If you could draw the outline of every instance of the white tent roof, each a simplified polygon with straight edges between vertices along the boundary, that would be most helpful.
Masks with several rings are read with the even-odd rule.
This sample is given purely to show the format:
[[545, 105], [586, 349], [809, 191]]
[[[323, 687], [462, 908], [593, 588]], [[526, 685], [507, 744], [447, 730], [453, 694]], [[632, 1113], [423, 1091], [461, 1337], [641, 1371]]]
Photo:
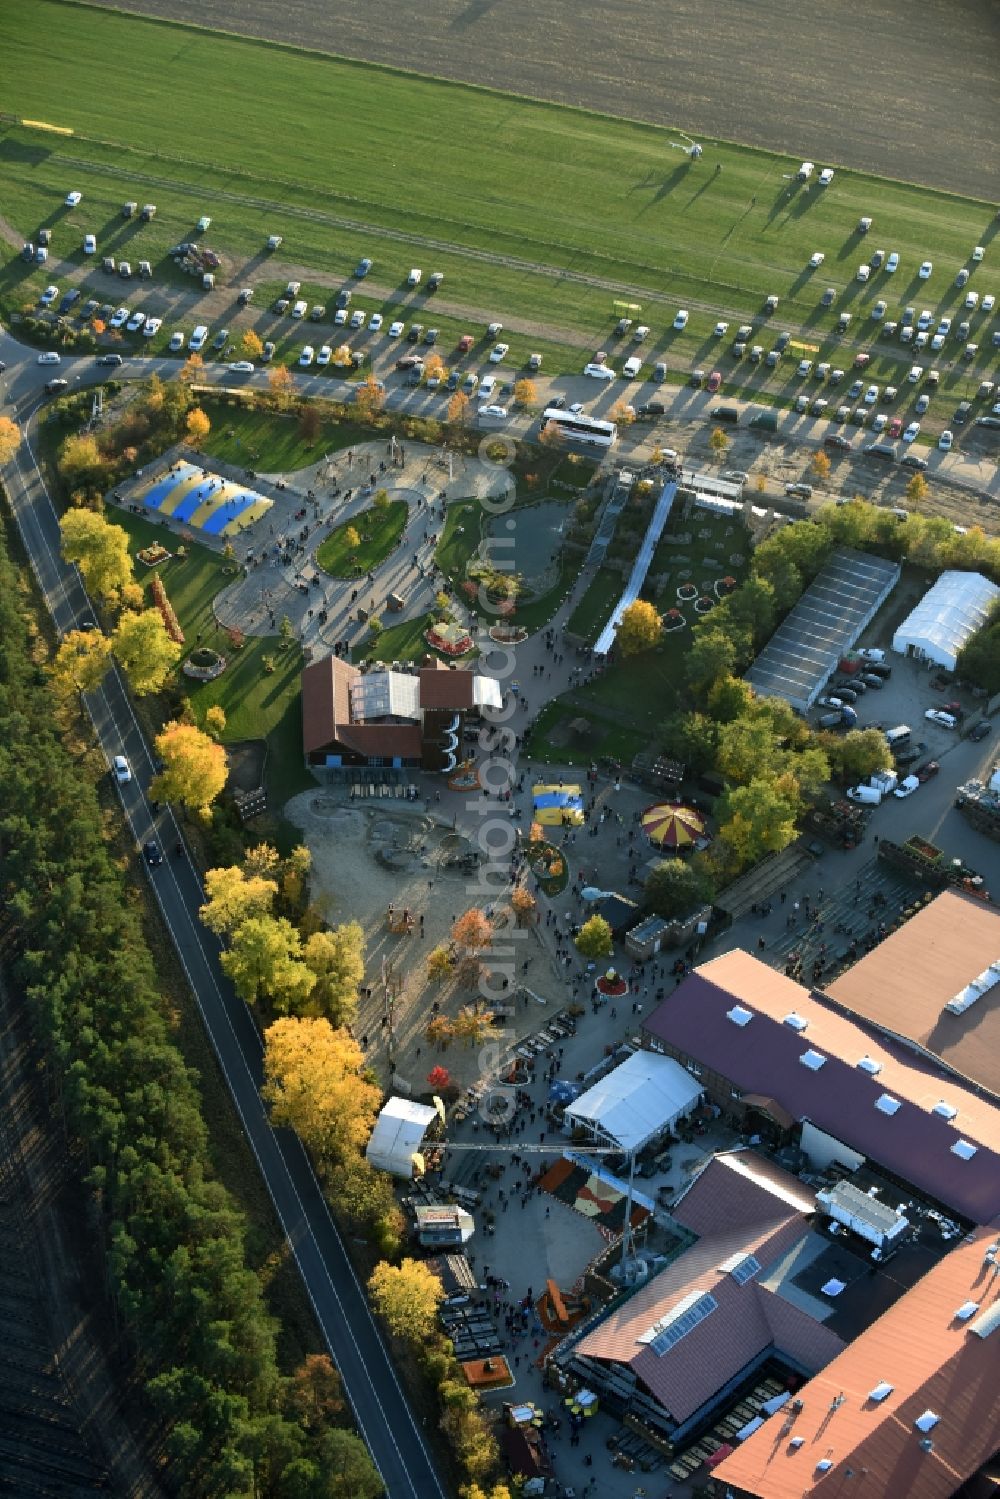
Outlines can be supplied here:
[[398, 1097], [391, 1097], [380, 1112], [366, 1149], [367, 1159], [373, 1167], [407, 1179], [413, 1177], [413, 1157], [419, 1150], [427, 1129], [437, 1115], [435, 1108]]
[[980, 573], [949, 570], [942, 574], [896, 631], [892, 643], [894, 651], [904, 655], [910, 647], [948, 670], [955, 670], [958, 653], [971, 636], [986, 623], [990, 608], [1000, 593], [1000, 589]]
[[627, 1153], [636, 1151], [690, 1110], [701, 1097], [702, 1088], [676, 1060], [648, 1051], [635, 1053], [566, 1108], [566, 1118], [607, 1136]]

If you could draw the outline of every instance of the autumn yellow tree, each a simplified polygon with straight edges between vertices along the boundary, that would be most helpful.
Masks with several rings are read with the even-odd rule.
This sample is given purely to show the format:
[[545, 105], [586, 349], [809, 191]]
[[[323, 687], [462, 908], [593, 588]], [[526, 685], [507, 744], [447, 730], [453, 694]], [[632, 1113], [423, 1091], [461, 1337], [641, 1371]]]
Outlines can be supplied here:
[[364, 1149], [382, 1101], [381, 1089], [364, 1075], [364, 1057], [360, 1047], [345, 1030], [337, 1030], [322, 1018], [284, 1018], [273, 1023], [265, 1033], [264, 1079], [263, 1095], [276, 1125], [294, 1128], [324, 1166], [349, 1158]]
[[453, 1023], [453, 1034], [456, 1040], [463, 1041], [470, 1047], [479, 1043], [489, 1035], [494, 1018], [493, 1012], [487, 1009], [471, 1006], [463, 1006], [458, 1012]]
[[513, 393], [515, 402], [522, 407], [533, 407], [537, 402], [538, 398], [537, 387], [534, 381], [527, 378], [522, 378], [515, 381]]
[[344, 539], [345, 543], [352, 551], [356, 551], [360, 547], [362, 538], [360, 533], [356, 527], [352, 526], [348, 526], [344, 534]]
[[535, 919], [537, 908], [537, 902], [533, 894], [523, 886], [518, 885], [511, 894], [511, 905], [515, 913], [518, 925], [527, 926]]
[[16, 423], [6, 416], [1, 416], [0, 421], [0, 466], [4, 466], [13, 459], [20, 442], [20, 431]]
[[98, 631], [70, 631], [63, 638], [49, 668], [50, 679], [57, 696], [65, 700], [77, 694], [90, 692], [99, 685], [107, 669], [112, 642]]
[[543, 445], [550, 448], [561, 448], [564, 444], [564, 431], [554, 420], [546, 423], [540, 430], [538, 440]]
[[240, 347], [243, 358], [249, 360], [257, 360], [263, 352], [263, 341], [254, 329], [248, 329], [243, 333], [240, 343]]
[[358, 409], [359, 417], [364, 421], [368, 421], [381, 412], [385, 404], [386, 394], [383, 384], [374, 375], [370, 375], [357, 386], [355, 397], [355, 404]]
[[919, 505], [926, 499], [929, 489], [927, 481], [923, 474], [915, 472], [907, 483], [905, 492], [908, 500], [915, 505]]
[[445, 1016], [437, 1015], [432, 1017], [425, 1027], [425, 1037], [429, 1044], [439, 1046], [444, 1051], [454, 1038], [454, 1027], [450, 1019]]
[[424, 363], [424, 374], [425, 378], [442, 378], [444, 371], [444, 365], [442, 357], [438, 353], [434, 352], [426, 356]]
[[211, 422], [206, 413], [200, 407], [196, 407], [187, 413], [186, 421], [187, 439], [191, 447], [199, 448], [207, 438], [211, 429]]
[[609, 413], [610, 419], [620, 425], [630, 426], [635, 420], [635, 410], [627, 401], [619, 400], [612, 407]]
[[456, 945], [470, 951], [477, 951], [490, 947], [493, 940], [493, 931], [491, 923], [483, 911], [477, 908], [471, 908], [455, 921], [452, 928], [451, 937]]
[[256, 914], [243, 921], [232, 933], [228, 950], [222, 954], [221, 963], [241, 997], [249, 1004], [266, 999], [278, 1014], [300, 1013], [316, 984], [316, 977], [303, 961], [301, 935], [287, 918]]
[[266, 842], [262, 842], [253, 846], [247, 850], [243, 860], [243, 867], [248, 875], [276, 876], [281, 864], [281, 857], [274, 846]]
[[462, 426], [466, 422], [469, 405], [469, 398], [463, 391], [455, 391], [451, 396], [448, 403], [447, 416], [448, 423], [454, 426]]
[[306, 1013], [322, 1015], [337, 1027], [352, 1024], [356, 1014], [359, 987], [365, 976], [365, 946], [363, 929], [358, 922], [352, 921], [312, 934], [304, 945], [303, 959], [317, 981], [310, 995]]
[[379, 488], [376, 491], [372, 501], [372, 507], [377, 511], [385, 511], [389, 504], [389, 498], [388, 491], [384, 488]]
[[716, 459], [722, 459], [728, 450], [730, 443], [728, 435], [720, 428], [714, 428], [709, 439], [710, 450]]
[[182, 646], [170, 638], [160, 613], [155, 608], [140, 612], [126, 612], [121, 618], [113, 637], [114, 654], [126, 672], [133, 691], [139, 696], [159, 691], [165, 685], [182, 653]]
[[225, 731], [227, 720], [225, 711], [219, 704], [214, 704], [207, 709], [205, 715], [205, 729], [215, 741], [220, 741]]
[[132, 579], [132, 563], [129, 554], [129, 536], [123, 528], [108, 522], [94, 511], [74, 509], [66, 512], [61, 519], [62, 553], [64, 560], [77, 563], [88, 591], [102, 598], [113, 599]]
[[437, 1309], [445, 1295], [441, 1280], [424, 1261], [404, 1258], [398, 1267], [383, 1261], [375, 1268], [367, 1284], [373, 1305], [392, 1335], [417, 1345], [425, 1343], [435, 1329]]
[[294, 385], [292, 376], [287, 366], [279, 364], [269, 367], [267, 378], [269, 390], [276, 406], [281, 410], [288, 409], [294, 397]]
[[188, 354], [179, 372], [178, 377], [180, 381], [189, 384], [198, 380], [202, 377], [204, 370], [204, 359], [199, 353], [193, 352]]
[[238, 865], [207, 870], [205, 878], [206, 903], [199, 909], [199, 916], [203, 924], [218, 936], [228, 935], [250, 918], [270, 914], [277, 891], [277, 884], [272, 880], [260, 875], [247, 875]]
[[623, 610], [617, 634], [617, 642], [623, 656], [631, 656], [653, 648], [661, 640], [663, 632], [662, 622], [659, 613], [653, 604], [640, 598]]
[[819, 482], [823, 482], [828, 478], [831, 468], [831, 463], [827, 454], [820, 448], [813, 456], [811, 462], [811, 468], [814, 475]]
[[607, 920], [599, 915], [593, 915], [582, 925], [574, 940], [578, 951], [587, 958], [597, 959], [610, 956], [613, 950], [613, 940], [611, 927]]
[[165, 769], [151, 783], [151, 794], [155, 800], [177, 802], [186, 807], [205, 812], [224, 788], [228, 776], [225, 750], [194, 725], [174, 721], [167, 724], [154, 742]]
[[442, 982], [452, 975], [454, 965], [454, 959], [448, 947], [444, 945], [437, 945], [428, 955], [426, 962], [428, 977], [435, 981]]
[[60, 446], [57, 462], [58, 471], [70, 489], [100, 482], [106, 468], [106, 460], [99, 447], [96, 436], [91, 433], [78, 433], [67, 437]]

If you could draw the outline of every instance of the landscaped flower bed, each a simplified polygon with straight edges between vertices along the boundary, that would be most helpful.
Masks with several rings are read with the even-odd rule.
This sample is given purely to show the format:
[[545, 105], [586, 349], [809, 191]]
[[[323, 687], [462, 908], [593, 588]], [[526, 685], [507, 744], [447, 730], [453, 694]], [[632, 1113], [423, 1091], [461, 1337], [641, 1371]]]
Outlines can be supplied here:
[[696, 585], [692, 583], [683, 583], [677, 587], [677, 598], [682, 602], [690, 602], [697, 598], [698, 594], [698, 589]]
[[166, 594], [162, 581], [158, 575], [154, 575], [152, 582], [152, 591], [154, 602], [160, 613], [169, 636], [174, 642], [182, 645], [185, 641], [185, 637], [181, 628], [176, 614]]
[[716, 600], [707, 595], [702, 595], [695, 600], [694, 609], [697, 614], [705, 614], [715, 607]]
[[662, 619], [663, 628], [665, 632], [669, 632], [685, 628], [687, 622], [683, 614], [679, 609], [672, 608], [667, 610]]
[[136, 553], [138, 561], [147, 567], [152, 568], [169, 559], [172, 555], [168, 550], [158, 543], [154, 543]]
[[541, 891], [551, 897], [562, 893], [568, 883], [568, 866], [562, 851], [546, 841], [531, 841], [526, 848], [526, 858]]
[[226, 658], [211, 649], [201, 648], [183, 662], [182, 671], [187, 676], [199, 681], [211, 681], [221, 675], [227, 666]]

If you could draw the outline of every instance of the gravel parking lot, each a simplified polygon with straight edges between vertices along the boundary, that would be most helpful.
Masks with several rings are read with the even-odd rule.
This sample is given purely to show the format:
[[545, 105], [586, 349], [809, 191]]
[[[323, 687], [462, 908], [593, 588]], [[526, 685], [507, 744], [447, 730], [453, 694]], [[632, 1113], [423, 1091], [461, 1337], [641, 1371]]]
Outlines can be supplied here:
[[988, 199], [997, 197], [1000, 183], [1000, 94], [996, 64], [1000, 34], [997, 7], [989, 0], [840, 0], [839, 5], [803, 6], [796, 0], [732, 0], [724, 9], [707, 12], [699, 0], [678, 0], [653, 9], [639, 0], [503, 0], [426, 0], [417, 20], [405, 0], [341, 0], [334, 10], [309, 0], [129, 0], [129, 10], [330, 52], [689, 130]]

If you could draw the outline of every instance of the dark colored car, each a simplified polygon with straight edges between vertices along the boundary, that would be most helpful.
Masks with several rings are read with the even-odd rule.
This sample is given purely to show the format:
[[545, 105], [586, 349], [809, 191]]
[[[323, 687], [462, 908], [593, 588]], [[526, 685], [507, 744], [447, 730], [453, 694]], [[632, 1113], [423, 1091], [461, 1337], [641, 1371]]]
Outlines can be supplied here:
[[641, 419], [646, 418], [651, 418], [662, 415], [665, 411], [665, 404], [656, 400], [642, 405], [637, 409], [636, 416]]
[[562, 395], [558, 395], [551, 398], [548, 404], [550, 409], [563, 409], [566, 405], [566, 397]]
[[352, 294], [349, 289], [345, 288], [338, 293], [336, 300], [336, 307], [340, 309], [348, 307], [351, 304]]
[[938, 762], [934, 760], [930, 760], [917, 767], [915, 773], [919, 781], [923, 784], [937, 774], [940, 770], [940, 766]]
[[879, 677], [885, 680], [892, 676], [892, 667], [886, 663], [880, 662], [867, 662], [865, 666], [865, 675]]
[[910, 748], [901, 751], [893, 756], [897, 767], [904, 767], [912, 764], [920, 758], [920, 751], [914, 748]]
[[989, 721], [984, 719], [979, 721], [972, 729], [969, 736], [973, 741], [980, 741], [989, 735], [992, 727]]
[[953, 418], [954, 424], [960, 426], [965, 424], [971, 409], [971, 402], [967, 400], [960, 402], [954, 413]]
[[152, 868], [160, 865], [163, 861], [163, 856], [159, 846], [154, 840], [147, 841], [143, 848], [143, 856], [148, 866]]
[[104, 366], [121, 366], [124, 360], [122, 355], [115, 353], [108, 353], [98, 357], [97, 363]]
[[873, 673], [865, 672], [860, 679], [864, 682], [867, 687], [881, 690], [884, 686], [884, 682], [881, 677]]
[[828, 448], [840, 451], [845, 451], [850, 450], [851, 444], [849, 439], [839, 434], [830, 434], [824, 438], [824, 446]]

